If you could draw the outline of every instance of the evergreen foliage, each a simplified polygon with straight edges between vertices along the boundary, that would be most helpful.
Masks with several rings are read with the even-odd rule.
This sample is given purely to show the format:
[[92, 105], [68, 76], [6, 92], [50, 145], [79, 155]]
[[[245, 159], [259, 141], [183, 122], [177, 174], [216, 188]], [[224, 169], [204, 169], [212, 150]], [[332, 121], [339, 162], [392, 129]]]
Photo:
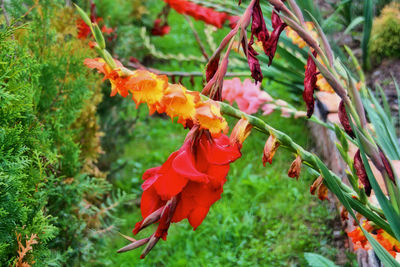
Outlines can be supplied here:
[[379, 63], [381, 61], [385, 58], [400, 58], [400, 3], [394, 2], [386, 6], [381, 12], [380, 16], [375, 19], [373, 24], [371, 40], [370, 48], [371, 52], [371, 56]]
[[[93, 55], [88, 46], [76, 38], [76, 17], [71, 8], [62, 6], [62, 1], [41, 1], [24, 17], [9, 27], [3, 25], [0, 29], [0, 223], [0, 266], [14, 265], [18, 257], [18, 247], [17, 236], [21, 236], [22, 244], [33, 235], [38, 235], [23, 260], [30, 265], [35, 262], [35, 266], [74, 265], [82, 261], [89, 262], [97, 256], [101, 235], [113, 229], [113, 219], [110, 213], [126, 195], [120, 193], [110, 194], [111, 186], [105, 179], [105, 175], [96, 166], [98, 156], [101, 151], [99, 127], [96, 116], [96, 110], [101, 98], [98, 77], [90, 73], [83, 64], [84, 59]], [[21, 15], [28, 11], [14, 1], [15, 9], [10, 4], [10, 14]]]

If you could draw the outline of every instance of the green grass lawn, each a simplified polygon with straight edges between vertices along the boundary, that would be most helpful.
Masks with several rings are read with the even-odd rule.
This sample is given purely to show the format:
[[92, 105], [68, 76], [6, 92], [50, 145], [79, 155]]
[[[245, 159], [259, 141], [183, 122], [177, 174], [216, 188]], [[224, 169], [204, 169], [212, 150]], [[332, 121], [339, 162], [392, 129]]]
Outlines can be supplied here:
[[[245, 142], [242, 151], [244, 156], [232, 164], [221, 200], [214, 204], [205, 220], [195, 232], [186, 221], [171, 225], [167, 241], [160, 241], [144, 260], [138, 259], [142, 249], [121, 254], [116, 253], [117, 249], [127, 244], [127, 241], [116, 233], [107, 240], [109, 247], [99, 262], [116, 266], [272, 266], [305, 265], [304, 252], [316, 252], [332, 258], [336, 250], [330, 246], [331, 230], [327, 224], [334, 216], [327, 210], [327, 205], [309, 194], [310, 178], [305, 167], [299, 180], [287, 178], [287, 170], [294, 157], [283, 149], [279, 149], [271, 165], [263, 167], [261, 158], [266, 136], [254, 131]], [[141, 176], [146, 169], [162, 164], [170, 154], [181, 146], [187, 132], [180, 125], [161, 118], [151, 118], [139, 123], [135, 128], [135, 139], [126, 145], [126, 150], [119, 160], [124, 161], [124, 168], [115, 174], [115, 186], [140, 197]], [[306, 145], [308, 138], [304, 120], [283, 119], [274, 114], [267, 119], [269, 123], [278, 127], [284, 125], [285, 131], [301, 144]], [[120, 232], [129, 236], [135, 223], [141, 219], [139, 203], [138, 199], [132, 199], [132, 201], [121, 205], [118, 216], [124, 220]], [[137, 238], [144, 238], [154, 231], [154, 227], [140, 234]]]

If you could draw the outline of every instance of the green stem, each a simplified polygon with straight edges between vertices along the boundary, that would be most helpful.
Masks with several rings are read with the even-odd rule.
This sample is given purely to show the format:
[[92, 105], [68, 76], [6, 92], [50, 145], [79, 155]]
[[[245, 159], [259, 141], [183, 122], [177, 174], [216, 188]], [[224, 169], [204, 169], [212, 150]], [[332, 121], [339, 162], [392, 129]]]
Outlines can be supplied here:
[[[316, 174], [320, 174], [320, 170], [317, 164], [316, 156], [306, 150], [295, 142], [287, 135], [269, 125], [259, 118], [247, 114], [223, 102], [219, 102], [222, 114], [239, 119], [244, 117], [253, 125], [256, 130], [268, 135], [272, 134], [278, 139], [282, 146], [292, 152], [300, 155], [304, 163], [310, 167]], [[353, 208], [364, 216], [369, 220], [373, 221], [383, 229], [389, 233], [393, 233], [390, 227], [384, 219], [382, 212], [375, 214], [379, 209], [370, 203], [364, 203], [357, 197], [357, 193], [343, 182], [340, 177], [331, 171], [329, 171], [331, 176], [333, 177], [341, 189], [343, 190], [344, 194]]]

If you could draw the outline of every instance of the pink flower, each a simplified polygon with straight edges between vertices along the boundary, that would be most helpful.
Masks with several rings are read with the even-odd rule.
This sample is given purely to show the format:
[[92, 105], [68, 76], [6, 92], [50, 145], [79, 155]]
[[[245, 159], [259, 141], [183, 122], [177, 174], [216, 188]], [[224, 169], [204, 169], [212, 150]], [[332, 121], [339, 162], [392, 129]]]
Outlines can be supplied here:
[[239, 78], [234, 78], [231, 80], [225, 80], [224, 83], [222, 93], [222, 98], [227, 101], [232, 105], [235, 100], [240, 110], [249, 114], [253, 114], [257, 112], [262, 104], [269, 101], [272, 101], [272, 97], [267, 93], [260, 89], [260, 83], [256, 84], [249, 79], [245, 79], [242, 84]]

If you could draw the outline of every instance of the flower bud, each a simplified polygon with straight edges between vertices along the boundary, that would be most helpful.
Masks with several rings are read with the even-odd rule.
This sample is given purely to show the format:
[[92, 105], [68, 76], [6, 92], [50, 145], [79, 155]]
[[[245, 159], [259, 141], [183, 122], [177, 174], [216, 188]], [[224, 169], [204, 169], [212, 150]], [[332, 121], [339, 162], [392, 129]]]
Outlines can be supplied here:
[[120, 253], [132, 250], [144, 245], [145, 244], [149, 242], [150, 238], [151, 237], [139, 240], [138, 240], [118, 250], [117, 252]]
[[91, 21], [89, 17], [84, 10], [81, 9], [78, 5], [74, 4], [79, 14], [84, 22], [90, 27], [92, 25]]
[[105, 49], [106, 47], [104, 38], [102, 33], [97, 23], [94, 23], [93, 33], [96, 41], [100, 48], [101, 49]]

